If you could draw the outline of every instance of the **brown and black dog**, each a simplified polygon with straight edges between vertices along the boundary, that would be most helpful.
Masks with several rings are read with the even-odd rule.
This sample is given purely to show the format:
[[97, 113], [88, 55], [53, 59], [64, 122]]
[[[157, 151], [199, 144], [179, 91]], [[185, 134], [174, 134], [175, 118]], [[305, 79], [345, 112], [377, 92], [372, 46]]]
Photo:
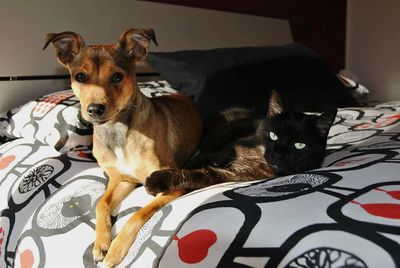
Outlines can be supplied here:
[[202, 132], [201, 118], [196, 106], [189, 96], [176, 94], [153, 98], [146, 98], [139, 89], [135, 73], [136, 63], [146, 57], [150, 40], [157, 44], [153, 29], [129, 29], [120, 35], [118, 42], [113, 45], [98, 45], [86, 46], [84, 40], [79, 34], [72, 32], [48, 33], [44, 49], [52, 42], [56, 51], [58, 61], [69, 69], [71, 77], [71, 84], [73, 91], [80, 101], [82, 117], [94, 125], [93, 146], [93, 154], [101, 167], [105, 170], [109, 178], [107, 190], [97, 203], [96, 210], [96, 236], [93, 251], [95, 261], [103, 261], [102, 266], [113, 267], [122, 261], [140, 228], [157, 210], [185, 192], [180, 191], [165, 192], [158, 195], [147, 205], [134, 214], [128, 221], [116, 237], [112, 240], [110, 215], [114, 208], [139, 184], [144, 184], [147, 177], [155, 170], [178, 167], [191, 157], [198, 145]]

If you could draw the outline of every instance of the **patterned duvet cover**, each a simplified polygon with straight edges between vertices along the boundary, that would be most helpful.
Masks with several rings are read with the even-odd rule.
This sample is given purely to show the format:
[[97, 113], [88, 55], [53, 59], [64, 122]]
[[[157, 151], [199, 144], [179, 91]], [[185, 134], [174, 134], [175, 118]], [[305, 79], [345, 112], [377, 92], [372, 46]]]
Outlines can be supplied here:
[[[400, 267], [400, 102], [389, 102], [370, 108], [352, 108], [340, 109], [329, 135], [328, 152], [322, 168], [301, 174], [243, 183], [226, 183], [187, 194], [161, 209], [142, 228], [125, 259], [118, 267]], [[91, 129], [79, 120], [79, 103], [69, 90], [46, 96], [0, 116], [0, 132], [2, 143], [0, 147], [0, 267], [96, 267], [91, 253], [95, 235], [95, 204], [104, 191], [107, 183], [105, 175], [90, 155]], [[113, 214], [113, 231], [117, 233], [129, 217], [153, 198], [140, 186], [126, 198]], [[142, 89], [148, 96], [174, 92], [165, 81], [141, 83]]]

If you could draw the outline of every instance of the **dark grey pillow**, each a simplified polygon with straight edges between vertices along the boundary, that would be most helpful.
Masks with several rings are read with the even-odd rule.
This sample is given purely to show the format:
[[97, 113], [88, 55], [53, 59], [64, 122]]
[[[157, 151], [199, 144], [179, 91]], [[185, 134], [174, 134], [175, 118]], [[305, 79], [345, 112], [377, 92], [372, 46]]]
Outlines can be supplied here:
[[268, 100], [271, 90], [278, 91], [286, 108], [293, 110], [320, 112], [332, 107], [341, 107], [356, 106], [357, 104], [353, 97], [336, 76], [318, 57], [313, 51], [299, 44], [295, 43], [290, 45], [280, 46], [248, 47], [236, 48], [224, 48], [209, 50], [202, 50], [149, 53], [148, 60], [155, 69], [177, 90], [194, 95], [203, 116], [208, 117], [223, 109], [234, 106], [238, 106], [251, 109], [259, 115], [266, 115]]

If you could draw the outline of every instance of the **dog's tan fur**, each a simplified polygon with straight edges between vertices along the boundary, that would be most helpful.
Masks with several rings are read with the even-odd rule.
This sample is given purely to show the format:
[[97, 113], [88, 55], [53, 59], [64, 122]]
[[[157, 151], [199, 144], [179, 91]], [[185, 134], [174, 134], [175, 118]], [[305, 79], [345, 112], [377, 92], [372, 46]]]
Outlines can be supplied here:
[[[190, 97], [177, 94], [148, 99], [139, 91], [135, 74], [135, 63], [145, 58], [150, 40], [156, 41], [152, 30], [130, 29], [122, 33], [116, 45], [106, 45], [86, 46], [82, 37], [74, 32], [66, 32], [55, 34], [48, 34], [45, 47], [52, 43], [56, 50], [58, 61], [68, 68], [71, 75], [71, 83], [73, 91], [80, 101], [83, 118], [94, 124], [93, 147], [93, 154], [101, 167], [105, 170], [109, 178], [107, 189], [96, 205], [96, 238], [93, 250], [95, 261], [103, 261], [104, 267], [113, 267], [122, 261], [140, 228], [158, 209], [185, 193], [181, 191], [167, 192], [157, 195], [153, 201], [132, 216], [116, 237], [112, 241], [110, 215], [114, 208], [139, 184], [144, 184], [147, 177], [154, 171], [165, 168], [175, 168], [184, 163], [196, 150], [201, 134], [201, 119], [197, 109]], [[88, 112], [91, 104], [101, 104], [105, 111], [99, 115]], [[116, 83], [110, 79], [116, 73], [123, 74], [123, 79]], [[84, 82], [78, 80], [78, 74], [85, 74]]]

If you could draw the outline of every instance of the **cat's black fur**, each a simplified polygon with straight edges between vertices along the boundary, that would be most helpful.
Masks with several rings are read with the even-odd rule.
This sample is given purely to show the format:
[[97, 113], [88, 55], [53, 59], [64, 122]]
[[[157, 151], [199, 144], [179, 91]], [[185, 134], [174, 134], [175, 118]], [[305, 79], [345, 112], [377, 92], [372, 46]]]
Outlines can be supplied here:
[[331, 109], [318, 116], [284, 110], [277, 93], [273, 90], [269, 103], [269, 109], [265, 118], [256, 118], [250, 111], [239, 108], [230, 109], [220, 114], [218, 118], [214, 121], [211, 128], [205, 134], [198, 153], [187, 165], [184, 169], [167, 169], [154, 172], [148, 177], [145, 185], [148, 192], [154, 194], [169, 190], [182, 189], [193, 190], [219, 183], [233, 181], [247, 181], [304, 172], [308, 170], [319, 168], [325, 155], [326, 142], [328, 133], [337, 113], [337, 109]]

